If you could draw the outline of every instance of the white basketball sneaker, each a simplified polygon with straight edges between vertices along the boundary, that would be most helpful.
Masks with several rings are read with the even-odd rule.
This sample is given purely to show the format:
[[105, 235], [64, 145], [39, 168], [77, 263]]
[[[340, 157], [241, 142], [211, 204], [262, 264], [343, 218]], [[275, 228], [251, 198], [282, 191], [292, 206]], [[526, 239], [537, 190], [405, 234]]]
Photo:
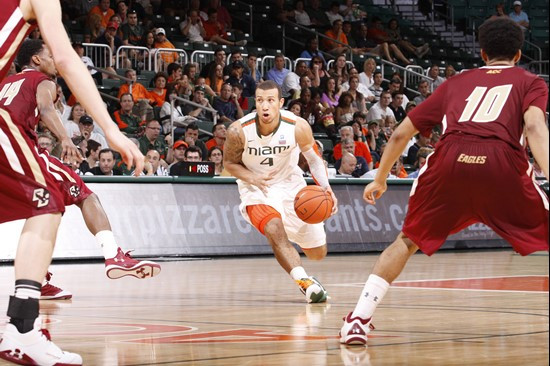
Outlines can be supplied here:
[[40, 329], [41, 323], [41, 319], [37, 318], [31, 331], [21, 334], [13, 324], [9, 323], [6, 325], [4, 333], [0, 341], [0, 358], [10, 362], [22, 365], [42, 365], [46, 366], [53, 365], [62, 365], [67, 366], [78, 365], [82, 365], [82, 359], [80, 355], [63, 351], [51, 341], [49, 333], [46, 329]]
[[306, 301], [309, 303], [321, 303], [327, 301], [327, 292], [318, 280], [314, 277], [309, 277], [294, 281], [299, 285], [301, 291], [306, 297]]
[[352, 311], [347, 316], [343, 318], [344, 322], [339, 334], [340, 338], [340, 343], [351, 345], [366, 345], [367, 341], [367, 335], [371, 330], [375, 329], [371, 322], [371, 318], [365, 319], [358, 317], [352, 318]]

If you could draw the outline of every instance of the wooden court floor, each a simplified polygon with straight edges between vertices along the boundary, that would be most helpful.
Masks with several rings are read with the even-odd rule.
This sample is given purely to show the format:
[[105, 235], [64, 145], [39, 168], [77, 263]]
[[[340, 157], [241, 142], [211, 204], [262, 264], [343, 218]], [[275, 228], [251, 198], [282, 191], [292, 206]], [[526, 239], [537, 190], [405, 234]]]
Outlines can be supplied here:
[[[548, 254], [542, 253], [523, 258], [509, 251], [473, 251], [469, 252], [440, 252], [430, 258], [420, 254], [415, 255], [379, 307], [373, 322], [376, 328], [370, 335], [368, 347], [345, 347], [338, 344], [337, 336], [344, 315], [353, 308], [377, 255], [330, 255], [321, 262], [304, 261], [305, 268], [325, 285], [331, 297], [328, 303], [307, 305], [298, 289], [271, 256], [163, 262], [163, 269], [158, 277], [146, 280], [128, 278], [109, 280], [104, 276], [102, 264], [53, 264], [51, 270], [55, 273], [52, 282], [74, 293], [72, 301], [41, 301], [41, 312], [55, 341], [64, 348], [81, 354], [86, 365], [283, 365], [316, 366], [339, 365], [548, 365], [549, 331]], [[9, 266], [0, 266], [0, 332], [4, 328], [8, 294], [13, 290], [13, 269]]]

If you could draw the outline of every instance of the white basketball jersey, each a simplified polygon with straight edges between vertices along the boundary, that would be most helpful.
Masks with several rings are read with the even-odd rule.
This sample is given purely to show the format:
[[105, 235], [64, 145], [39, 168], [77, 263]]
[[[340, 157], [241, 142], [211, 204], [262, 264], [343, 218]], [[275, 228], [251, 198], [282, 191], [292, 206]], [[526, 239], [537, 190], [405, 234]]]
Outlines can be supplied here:
[[244, 150], [242, 154], [242, 160], [245, 166], [251, 171], [257, 174], [267, 174], [276, 171], [271, 184], [284, 181], [294, 176], [302, 177], [304, 172], [297, 166], [300, 150], [296, 142], [295, 133], [296, 121], [297, 117], [291, 112], [284, 110], [280, 110], [280, 116], [279, 125], [271, 135], [267, 136], [260, 136], [256, 112], [251, 113], [241, 119], [241, 125], [244, 132], [245, 138]]

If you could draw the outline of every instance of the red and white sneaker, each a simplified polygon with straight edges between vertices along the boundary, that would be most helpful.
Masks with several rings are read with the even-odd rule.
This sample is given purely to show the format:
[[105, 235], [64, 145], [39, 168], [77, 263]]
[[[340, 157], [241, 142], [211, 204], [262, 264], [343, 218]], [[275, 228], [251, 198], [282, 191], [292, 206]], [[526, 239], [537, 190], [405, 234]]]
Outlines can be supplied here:
[[63, 351], [56, 345], [51, 340], [49, 333], [46, 329], [40, 329], [41, 323], [41, 319], [37, 318], [33, 329], [27, 333], [21, 334], [13, 324], [9, 323], [6, 325], [4, 333], [0, 342], [0, 358], [10, 362], [22, 365], [82, 365], [82, 359], [80, 355]]
[[114, 258], [106, 259], [105, 262], [105, 272], [108, 278], [113, 279], [117, 279], [126, 276], [131, 276], [141, 279], [155, 276], [159, 274], [161, 270], [160, 265], [152, 261], [138, 260], [134, 259], [130, 256], [130, 252], [124, 253], [121, 248], [118, 247], [117, 254]]
[[71, 292], [62, 289], [49, 283], [51, 279], [52, 275], [51, 271], [46, 274], [46, 283], [42, 286], [40, 300], [62, 300], [71, 299], [73, 295]]
[[343, 318], [344, 322], [339, 334], [340, 339], [340, 343], [350, 345], [366, 345], [367, 341], [367, 335], [370, 331], [375, 329], [371, 322], [371, 318], [365, 319], [358, 317], [352, 318], [352, 311], [347, 316]]

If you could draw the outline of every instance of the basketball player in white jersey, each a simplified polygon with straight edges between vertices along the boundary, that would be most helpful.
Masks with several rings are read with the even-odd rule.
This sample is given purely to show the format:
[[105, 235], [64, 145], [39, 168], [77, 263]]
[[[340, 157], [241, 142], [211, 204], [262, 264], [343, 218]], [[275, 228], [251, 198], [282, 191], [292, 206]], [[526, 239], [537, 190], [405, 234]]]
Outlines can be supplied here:
[[247, 115], [231, 124], [228, 130], [224, 148], [224, 166], [230, 174], [237, 178], [241, 202], [240, 208], [244, 218], [266, 236], [280, 265], [285, 269], [300, 287], [308, 302], [324, 302], [327, 298], [326, 290], [315, 278], [308, 275], [302, 266], [299, 254], [289, 241], [294, 242], [300, 246], [307, 257], [313, 260], [321, 260], [326, 256], [327, 250], [324, 224], [307, 224], [298, 218], [294, 210], [294, 199], [299, 190], [306, 186], [301, 169], [297, 166], [300, 151], [307, 160], [312, 174], [317, 184], [330, 193], [334, 202], [332, 214], [337, 212], [337, 201], [330, 187], [327, 172], [316, 146], [309, 124], [289, 111], [281, 110], [284, 100], [281, 96], [281, 88], [272, 81], [266, 81], [259, 84], [256, 90], [256, 112]]

